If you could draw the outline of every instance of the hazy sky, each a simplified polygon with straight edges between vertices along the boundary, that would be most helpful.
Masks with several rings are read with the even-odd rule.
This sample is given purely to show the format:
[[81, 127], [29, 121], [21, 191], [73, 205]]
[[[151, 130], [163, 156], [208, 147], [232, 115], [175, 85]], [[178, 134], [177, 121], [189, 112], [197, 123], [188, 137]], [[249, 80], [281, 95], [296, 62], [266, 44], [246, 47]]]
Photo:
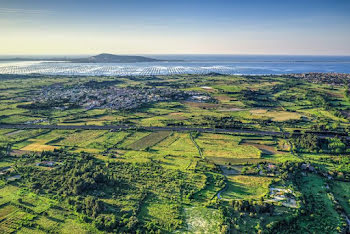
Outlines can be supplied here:
[[350, 55], [350, 0], [213, 0], [209, 1], [201, 0], [80, 0], [0, 0], [0, 55], [13, 54], [93, 54], [102, 52], [122, 54], [281, 54]]

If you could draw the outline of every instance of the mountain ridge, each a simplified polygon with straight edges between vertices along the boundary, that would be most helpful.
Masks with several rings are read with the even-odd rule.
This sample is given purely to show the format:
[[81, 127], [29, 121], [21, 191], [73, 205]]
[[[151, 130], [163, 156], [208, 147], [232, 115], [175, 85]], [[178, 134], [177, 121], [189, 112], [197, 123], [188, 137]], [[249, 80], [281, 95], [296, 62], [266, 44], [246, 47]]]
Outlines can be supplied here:
[[145, 62], [152, 62], [165, 61], [152, 58], [142, 56], [126, 55], [118, 55], [106, 53], [102, 53], [97, 55], [86, 58], [84, 58], [72, 59], [71, 62], [84, 63], [126, 63]]
[[[76, 58], [23, 58], [19, 57], [7, 59], [0, 59], [0, 61], [55, 61], [59, 61], [77, 63], [128, 63], [149, 62], [161, 62], [176, 61], [174, 60], [162, 60], [143, 56], [131, 55], [118, 55], [107, 53], [102, 53], [100, 54], [88, 57]], [[182, 61], [180, 60], [175, 60], [178, 61]]]

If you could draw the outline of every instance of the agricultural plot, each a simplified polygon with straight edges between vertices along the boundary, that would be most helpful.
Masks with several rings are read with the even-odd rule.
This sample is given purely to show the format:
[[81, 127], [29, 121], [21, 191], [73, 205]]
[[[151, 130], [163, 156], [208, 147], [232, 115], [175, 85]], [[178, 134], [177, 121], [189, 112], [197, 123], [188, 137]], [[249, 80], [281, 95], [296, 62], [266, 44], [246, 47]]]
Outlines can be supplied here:
[[[59, 148], [59, 146], [53, 146], [54, 143], [61, 140], [70, 133], [70, 131], [54, 130], [50, 131], [47, 131], [35, 137], [27, 139], [27, 140], [22, 142], [18, 144], [16, 144], [17, 148], [18, 148], [23, 151], [38, 151], [38, 152], [42, 151], [46, 151], [53, 150]], [[22, 132], [25, 130], [19, 130]]]
[[155, 117], [145, 118], [141, 119], [138, 123], [142, 126], [148, 126], [146, 127], [157, 126], [166, 126], [165, 122], [169, 119], [165, 116], [153, 116]]
[[3, 145], [9, 143], [13, 144], [13, 149], [19, 149], [23, 147], [28, 144], [31, 144], [27, 140], [31, 139], [46, 133], [48, 131], [44, 130], [28, 130], [24, 131], [16, 131], [11, 133], [3, 134], [5, 135], [0, 135], [0, 145]]
[[22, 223], [26, 221], [33, 221], [33, 220], [35, 216], [31, 214], [24, 211], [18, 209], [14, 212], [13, 212], [6, 216], [6, 218], [0, 223], [1, 227], [1, 228], [4, 232], [5, 233], [12, 233], [16, 231], [21, 224]]
[[[17, 187], [8, 185], [0, 190], [0, 203], [2, 204], [0, 210], [0, 229], [5, 233], [10, 233], [21, 228], [23, 223], [32, 221], [39, 215], [39, 220], [41, 219], [40, 214], [41, 214], [49, 209], [52, 203], [52, 201], [46, 198], [38, 196], [32, 193], [28, 193], [23, 190], [21, 190]], [[29, 229], [24, 228], [20, 233], [31, 233]]]
[[257, 199], [269, 193], [269, 186], [273, 179], [268, 177], [251, 176], [235, 175], [227, 177], [228, 181], [227, 189], [220, 194], [223, 199]]
[[209, 234], [214, 233], [219, 233], [220, 231], [221, 224], [223, 221], [223, 217], [222, 213], [217, 210], [209, 208], [201, 207], [193, 207], [189, 208], [185, 208], [184, 210], [186, 227], [184, 231], [186, 233], [207, 233]]
[[337, 228], [342, 225], [342, 221], [340, 216], [335, 209], [332, 197], [327, 191], [326, 186], [324, 179], [316, 175], [312, 174], [302, 178], [301, 183], [301, 191], [308, 199], [306, 202], [310, 203], [314, 208], [312, 212], [313, 215], [307, 216], [303, 219], [298, 220], [300, 226], [304, 227], [310, 223], [318, 223], [319, 225], [312, 226], [312, 232], [322, 232], [335, 233]]
[[56, 145], [61, 146], [73, 146], [77, 147], [84, 148], [95, 141], [95, 139], [106, 133], [106, 131], [102, 131], [86, 130], [80, 130], [82, 131], [77, 131], [73, 132], [60, 141], [54, 144]]
[[34, 142], [36, 143], [32, 143], [22, 148], [21, 149], [21, 150], [28, 151], [40, 151], [38, 152], [45, 151], [51, 151], [58, 148], [58, 147], [53, 146], [49, 145], [46, 145], [41, 142]]
[[6, 116], [17, 115], [17, 116], [21, 114], [27, 114], [24, 112], [28, 112], [26, 110], [18, 108], [9, 108], [7, 109], [1, 109], [0, 112], [0, 116]]
[[183, 120], [181, 121], [188, 119], [184, 114], [183, 112], [174, 112], [169, 114], [168, 113], [167, 119], [174, 120]]
[[[173, 104], [168, 106], [166, 105], [160, 105], [163, 103], [157, 103], [157, 107], [152, 107], [146, 110], [147, 115], [140, 119], [135, 119], [134, 122], [142, 126], [164, 126], [171, 125], [175, 123], [179, 123], [185, 125], [190, 125], [195, 121], [199, 120], [205, 115], [213, 115], [215, 116], [220, 114], [213, 113], [204, 109], [211, 106], [214, 104], [208, 103], [198, 103], [186, 102], [182, 104], [178, 103], [171, 103]], [[199, 109], [197, 105], [201, 106]]]
[[7, 136], [11, 136], [21, 132], [23, 132], [23, 130], [12, 130], [2, 129], [0, 133], [1, 134], [3, 134]]
[[347, 215], [349, 216], [350, 214], [350, 187], [349, 183], [344, 182], [340, 181], [335, 181], [331, 186], [332, 191], [335, 197], [339, 202], [343, 208], [344, 208]]
[[248, 165], [255, 164], [263, 162], [276, 162], [275, 158], [270, 158], [272, 157], [266, 158], [235, 158], [217, 157], [207, 157], [207, 158], [215, 163], [215, 164], [220, 165]]
[[163, 149], [165, 150], [164, 153], [174, 155], [190, 157], [198, 157], [199, 155], [198, 150], [191, 140], [191, 139], [188, 133], [174, 133], [168, 140], [163, 142], [163, 146], [168, 143], [169, 145], [164, 147]]
[[88, 148], [90, 148], [102, 150], [113, 148], [117, 146], [120, 143], [127, 137], [131, 134], [131, 133], [124, 131], [120, 131], [116, 132], [108, 132], [98, 137], [86, 146]]
[[2, 170], [2, 169], [13, 165], [14, 163], [12, 158], [10, 157], [6, 158], [3, 158], [0, 162], [0, 170]]
[[95, 233], [102, 233], [98, 231], [99, 230], [93, 229], [93, 231], [88, 230], [91, 228], [87, 228], [86, 225], [83, 224], [79, 222], [75, 219], [66, 219], [64, 223], [61, 226], [60, 233], [65, 234], [87, 234], [92, 232]]
[[302, 109], [298, 111], [300, 112], [313, 117], [316, 118], [324, 119], [332, 121], [346, 122], [347, 120], [343, 118], [340, 118], [334, 115], [328, 111], [323, 110], [323, 109], [316, 108], [313, 108], [309, 109]]
[[19, 190], [19, 188], [15, 186], [11, 185], [7, 185], [7, 186], [0, 188], [0, 206], [18, 198], [19, 197], [17, 193]]
[[18, 114], [16, 115], [11, 115], [7, 117], [2, 118], [1, 121], [2, 123], [9, 124], [13, 124], [24, 123], [32, 121], [40, 120], [40, 118], [28, 116]]
[[[187, 110], [192, 110], [191, 112], [193, 112], [193, 110], [200, 111], [201, 110], [214, 110], [220, 107], [222, 105], [214, 103], [210, 103], [194, 102], [187, 101], [183, 104], [185, 104]], [[190, 111], [188, 112], [189, 114], [190, 112]]]
[[50, 209], [50, 207], [58, 204], [55, 201], [42, 196], [40, 196], [34, 193], [23, 190], [20, 190], [19, 194], [21, 198], [21, 202], [20, 203], [22, 207], [25, 207], [35, 212], [36, 213], [40, 214], [49, 209]]
[[202, 150], [205, 157], [210, 157], [233, 158], [260, 158], [261, 155], [261, 151], [255, 147], [251, 145], [239, 145], [240, 138], [235, 136], [219, 134], [201, 134], [198, 138], [194, 139]]
[[[141, 137], [138, 135], [135, 141], [128, 145], [129, 149], [124, 152], [123, 157], [123, 161], [137, 162], [143, 162], [151, 160], [157, 160], [163, 167], [171, 169], [188, 170], [192, 170], [196, 168], [197, 162], [199, 159], [199, 154], [198, 150], [191, 140], [188, 133], [173, 133], [165, 131], [166, 132], [155, 132]], [[139, 147], [143, 147], [140, 149], [150, 148], [146, 151], [140, 151]], [[123, 144], [126, 142], [131, 142], [132, 139], [127, 138]], [[129, 150], [132, 147], [138, 147], [133, 150]], [[147, 145], [144, 145], [143, 141], [148, 142]], [[135, 139], [135, 136], [131, 135], [131, 138]]]
[[169, 136], [171, 132], [165, 131], [160, 131], [158, 132], [154, 132], [136, 141], [127, 147], [133, 150], [142, 150], [151, 147], [165, 139]]
[[173, 135], [169, 137], [164, 141], [154, 147], [154, 149], [163, 151], [166, 155], [167, 154], [178, 156], [195, 157], [199, 157], [199, 153], [198, 150], [191, 140], [191, 139], [188, 133], [174, 133]]
[[[20, 234], [44, 234], [47, 232], [33, 228], [30, 228], [24, 227], [22, 228], [15, 233]], [[55, 230], [57, 230], [56, 228]]]
[[240, 86], [232, 85], [219, 85], [212, 87], [226, 93], [237, 93], [241, 91], [244, 87]]
[[281, 122], [291, 120], [298, 120], [301, 118], [301, 114], [295, 112], [279, 111], [271, 111], [264, 109], [255, 109], [250, 111], [251, 115], [252, 114], [251, 118], [260, 118], [271, 119], [272, 121]]
[[73, 133], [74, 133], [74, 131], [64, 130], [52, 130], [35, 138], [33, 139], [35, 140], [44, 142], [48, 144], [53, 144], [59, 141]]
[[275, 147], [268, 145], [252, 143], [245, 143], [242, 145], [247, 145], [254, 146], [254, 147], [259, 149], [264, 154], [272, 155], [275, 154], [282, 154], [286, 152], [278, 151], [276, 150]]
[[197, 202], [209, 202], [216, 198], [218, 194], [223, 188], [223, 184], [219, 184], [215, 182], [217, 181], [225, 179], [223, 175], [219, 175], [212, 173], [208, 173], [204, 176], [206, 176], [206, 184], [200, 191], [196, 192], [193, 196]]
[[7, 216], [12, 213], [16, 211], [17, 209], [18, 208], [12, 205], [3, 205], [0, 209], [0, 221], [4, 220], [6, 217]]
[[183, 111], [184, 109], [184, 107], [182, 103], [178, 102], [160, 102], [155, 104], [154, 104], [150, 107], [146, 109], [145, 108], [146, 113], [156, 115], [164, 115], [169, 114], [175, 112]]
[[165, 202], [157, 201], [153, 199], [149, 201], [146, 201], [141, 210], [140, 215], [144, 221], [144, 222], [148, 222], [152, 221], [156, 223], [156, 224], [161, 230], [168, 231], [175, 229], [177, 229], [182, 226], [182, 220], [180, 211], [180, 207], [176, 204], [174, 204], [167, 202]]
[[[61, 123], [60, 121], [60, 125], [72, 125], [70, 124], [79, 125], [92, 125], [103, 126], [104, 124], [108, 124], [111, 122], [116, 120], [116, 117], [111, 115], [107, 115], [103, 114], [99, 115], [100, 114], [94, 115], [90, 115], [90, 113], [84, 112], [80, 114], [73, 118], [72, 117], [64, 118], [64, 119]], [[81, 115], [84, 115], [84, 117], [81, 117]]]
[[200, 160], [197, 158], [195, 158], [189, 155], [185, 156], [186, 155], [186, 153], [183, 154], [184, 156], [178, 155], [164, 155], [164, 153], [158, 153], [157, 156], [154, 156], [154, 159], [156, 159], [160, 161], [162, 166], [166, 168], [172, 169], [185, 170], [192, 170], [196, 169], [197, 163]]
[[129, 137], [124, 138], [124, 140], [120, 142], [119, 143], [117, 146], [119, 148], [127, 149], [131, 149], [130, 146], [131, 145], [135, 142], [151, 134], [150, 132], [133, 132], [133, 133], [128, 136]]
[[[56, 201], [46, 198], [11, 185], [8, 185], [0, 189], [0, 233], [11, 233], [15, 231], [18, 233], [46, 233], [50, 232], [69, 233], [88, 233], [83, 224], [76, 222], [74, 217], [66, 211], [66, 208], [59, 207], [59, 210], [50, 207], [59, 205]], [[29, 222], [33, 222], [37, 228], [33, 228], [23, 224]], [[68, 216], [74, 218], [73, 220], [67, 219]], [[69, 228], [70, 232], [67, 232]]]

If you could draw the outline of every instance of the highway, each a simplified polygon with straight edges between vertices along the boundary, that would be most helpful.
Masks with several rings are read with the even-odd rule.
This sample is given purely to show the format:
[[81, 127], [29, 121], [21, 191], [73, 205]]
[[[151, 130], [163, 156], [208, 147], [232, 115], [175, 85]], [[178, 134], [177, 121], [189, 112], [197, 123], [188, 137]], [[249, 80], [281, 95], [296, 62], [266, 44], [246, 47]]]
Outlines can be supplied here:
[[[118, 125], [106, 125], [102, 126], [94, 125], [47, 125], [25, 124], [0, 124], [0, 129], [36, 129], [69, 130], [111, 130], [115, 131], [122, 130], [129, 130], [133, 129], [153, 131], [167, 131], [190, 132], [195, 132], [220, 133], [238, 133], [251, 134], [265, 136], [278, 136], [289, 135], [289, 133], [285, 133], [272, 131], [260, 131], [256, 130], [236, 129], [201, 128], [195, 127], [181, 127], [177, 126], [171, 127], [146, 127], [140, 126]], [[344, 135], [344, 133], [324, 132], [314, 132], [308, 131], [317, 135], [322, 138], [329, 137], [333, 137], [337, 135]], [[350, 139], [350, 137], [346, 136], [347, 139]]]

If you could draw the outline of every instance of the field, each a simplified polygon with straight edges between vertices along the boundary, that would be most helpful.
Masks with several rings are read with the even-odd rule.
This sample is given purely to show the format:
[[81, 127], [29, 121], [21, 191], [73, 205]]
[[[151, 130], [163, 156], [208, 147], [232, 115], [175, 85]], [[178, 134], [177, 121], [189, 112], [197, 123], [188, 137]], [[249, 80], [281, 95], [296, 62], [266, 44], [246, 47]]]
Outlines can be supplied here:
[[21, 150], [28, 151], [48, 151], [56, 149], [58, 147], [48, 145], [44, 145], [39, 143], [34, 143], [30, 144], [22, 148], [21, 149]]
[[212, 157], [235, 158], [260, 158], [261, 153], [260, 150], [253, 146], [245, 145], [239, 145], [240, 138], [234, 136], [226, 135], [202, 134], [195, 140], [199, 146], [203, 151], [203, 155], [207, 157]]
[[77, 131], [72, 134], [68, 135], [67, 137], [62, 140], [57, 142], [56, 144], [59, 145], [69, 146], [82, 147], [89, 145], [91, 143], [93, 143], [95, 139], [101, 136], [105, 132], [97, 131], [92, 131], [86, 130], [88, 131]]
[[[117, 76], [89, 77], [28, 75], [22, 77], [0, 76], [0, 233], [292, 233], [346, 233], [347, 226], [345, 217], [350, 215], [349, 191], [350, 172], [349, 163], [350, 152], [349, 129], [350, 103], [346, 95], [346, 80], [338, 85], [323, 79], [287, 76], [237, 76], [213, 74], [207, 75], [185, 75], [176, 74], [164, 76]], [[137, 100], [141, 102], [136, 109], [119, 109], [82, 105], [85, 98], [96, 98], [106, 105], [104, 94], [82, 96], [84, 100], [77, 100], [75, 95], [83, 86], [85, 91], [91, 86], [97, 93], [99, 88], [121, 88], [126, 92], [145, 89], [154, 90], [142, 99], [127, 94], [123, 102], [133, 104]], [[62, 104], [41, 101], [46, 89], [57, 90], [61, 89], [76, 90], [68, 93], [73, 96]], [[160, 89], [167, 89], [170, 95], [158, 102], [147, 102], [143, 99], [158, 97]], [[29, 129], [7, 124], [24, 124], [42, 129]], [[281, 189], [273, 195], [274, 188]], [[294, 202], [297, 206], [287, 206]]]
[[297, 120], [301, 118], [301, 114], [293, 112], [281, 111], [271, 111], [264, 109], [255, 109], [250, 111], [251, 115], [252, 113], [252, 118], [269, 118], [272, 120], [277, 122], [281, 122], [291, 120]]
[[192, 208], [185, 208], [185, 218], [187, 226], [184, 232], [193, 233], [215, 233], [220, 232], [221, 228], [221, 224], [223, 221], [223, 216], [217, 210], [208, 208], [200, 207], [194, 207]]
[[[14, 186], [9, 185], [7, 187], [0, 189], [1, 198], [0, 199], [1, 204], [0, 211], [0, 220], [2, 233], [10, 233], [18, 229], [18, 225], [22, 225], [28, 222], [34, 222], [36, 227], [37, 228], [23, 227], [18, 233], [45, 233], [52, 231], [62, 230], [66, 228], [66, 223], [62, 221], [66, 216], [70, 214], [63, 210], [57, 210], [50, 208], [58, 203], [54, 201], [27, 191]], [[63, 213], [63, 216], [56, 216], [60, 213]], [[83, 226], [81, 231], [87, 230]], [[71, 229], [75, 226], [71, 225]], [[80, 231], [75, 233], [81, 233]]]
[[338, 213], [334, 210], [333, 206], [334, 206], [332, 199], [327, 192], [324, 186], [324, 180], [317, 176], [312, 175], [308, 177], [303, 178], [301, 186], [302, 186], [301, 191], [309, 197], [311, 205], [313, 210], [312, 211], [313, 215], [308, 217], [304, 220], [300, 220], [301, 224], [300, 223], [301, 228], [305, 230], [308, 229], [309, 223], [313, 221], [319, 222], [319, 226], [314, 226], [312, 227], [315, 232], [319, 232], [323, 231], [330, 232], [336, 232], [336, 227], [342, 226], [341, 219]]
[[128, 146], [128, 148], [135, 150], [147, 149], [147, 148], [151, 147], [167, 138], [170, 134], [170, 132], [162, 131], [163, 132], [158, 132], [152, 133], [136, 141]]
[[332, 190], [334, 194], [334, 195], [338, 200], [343, 208], [344, 208], [347, 215], [349, 216], [350, 214], [350, 187], [348, 183], [339, 181], [336, 181], [332, 186]]
[[268, 194], [268, 189], [273, 179], [265, 177], [249, 176], [244, 176], [238, 175], [236, 176], [227, 176], [228, 182], [227, 188], [221, 195], [223, 199], [258, 199], [264, 195]]
[[142, 208], [140, 215], [147, 222], [154, 220], [158, 225], [164, 227], [165, 231], [169, 231], [175, 229], [176, 229], [182, 225], [182, 220], [180, 214], [179, 207], [178, 205], [169, 203], [170, 202], [163, 203], [159, 201], [153, 201], [149, 203], [147, 201]]

